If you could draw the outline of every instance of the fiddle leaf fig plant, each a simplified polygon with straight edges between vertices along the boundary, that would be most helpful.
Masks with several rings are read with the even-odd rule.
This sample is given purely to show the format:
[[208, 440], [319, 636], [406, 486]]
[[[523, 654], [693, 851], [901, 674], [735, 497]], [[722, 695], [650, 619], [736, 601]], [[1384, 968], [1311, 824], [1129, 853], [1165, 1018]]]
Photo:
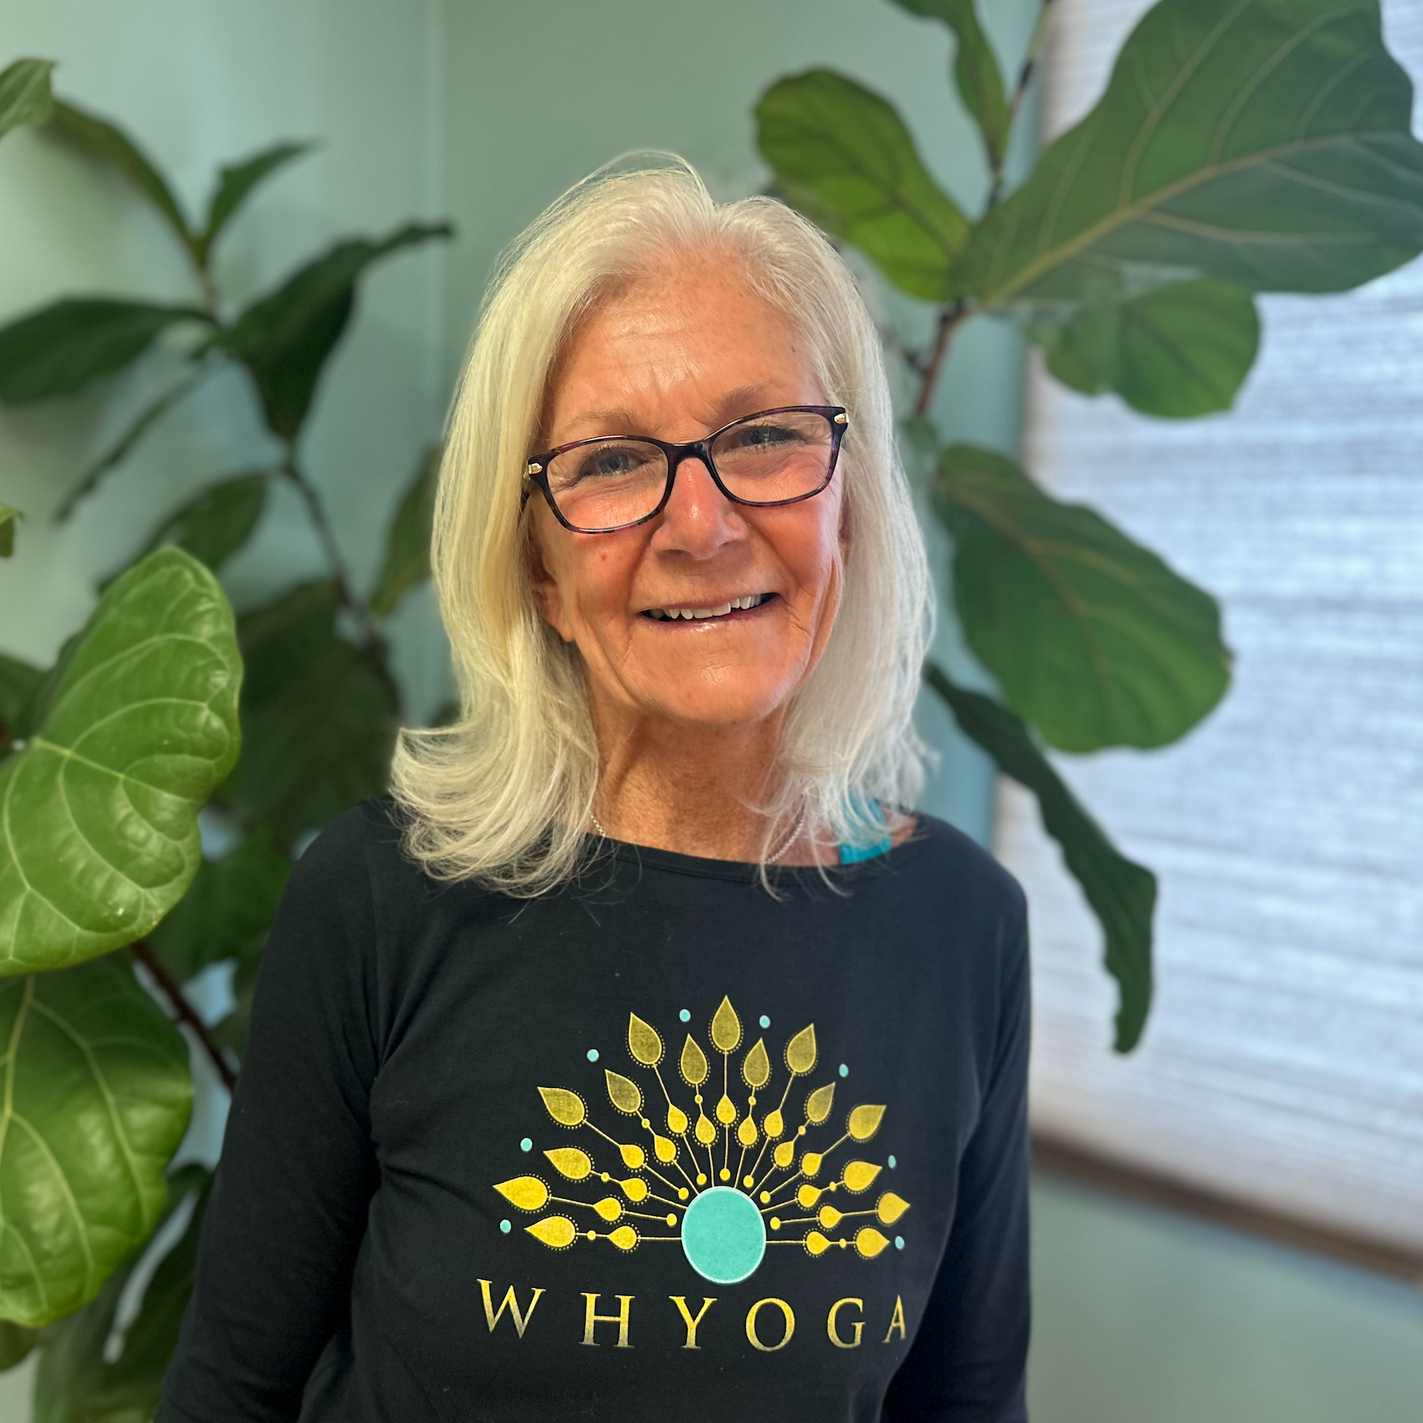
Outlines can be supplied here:
[[[422, 449], [409, 479], [392, 481], [392, 521], [377, 576], [367, 590], [355, 579], [328, 513], [326, 493], [303, 463], [303, 437], [319, 404], [323, 378], [351, 323], [362, 281], [380, 262], [451, 234], [447, 223], [407, 222], [384, 236], [340, 239], [261, 292], [225, 291], [213, 254], [265, 184], [313, 147], [284, 141], [219, 169], [202, 219], [191, 218], [159, 165], [116, 123], [52, 97], [48, 61], [25, 59], [0, 72], [0, 131], [27, 125], [83, 162], [117, 174], [164, 222], [189, 280], [188, 299], [156, 301], [141, 293], [67, 294], [0, 327], [0, 405], [25, 406], [90, 392], [159, 352], [180, 371], [56, 499], [61, 521], [120, 472], [151, 431], [193, 391], [226, 369], [243, 375], [268, 457], [238, 469], [218, 469], [198, 488], [157, 509], [139, 548], [116, 551], [92, 614], [48, 670], [0, 652], [0, 1041], [0, 1192], [5, 1230], [0, 1256], [0, 1369], [38, 1350], [34, 1414], [41, 1423], [136, 1423], [153, 1415], [188, 1293], [211, 1172], [194, 1162], [173, 1166], [195, 1095], [189, 1052], [200, 1053], [229, 1092], [245, 1052], [248, 1012], [267, 933], [295, 857], [308, 837], [354, 802], [384, 790], [395, 728], [412, 717], [389, 664], [387, 622], [426, 579], [439, 447]], [[235, 615], [219, 580], [231, 559], [261, 535], [276, 483], [294, 492], [325, 565], [320, 577], [274, 587]], [[231, 989], [214, 1014], [193, 984], [216, 967]], [[0, 501], [0, 557], [11, 557], [19, 511]]]
[[929, 418], [949, 343], [969, 319], [1009, 320], [1043, 351], [1049, 374], [1084, 394], [1114, 393], [1144, 415], [1184, 419], [1230, 408], [1260, 347], [1256, 292], [1341, 292], [1396, 268], [1423, 250], [1423, 148], [1410, 132], [1412, 84], [1382, 43], [1378, 0], [1161, 0], [1147, 12], [1118, 53], [1106, 90], [1088, 116], [1048, 146], [1015, 190], [1005, 193], [1008, 141], [1039, 63], [1052, 6], [1046, 2], [1011, 90], [970, 0], [894, 0], [902, 9], [945, 26], [952, 40], [957, 94], [981, 135], [988, 192], [976, 212], [937, 186], [894, 106], [850, 77], [821, 68], [777, 81], [757, 103], [758, 143], [782, 193], [835, 238], [860, 249], [892, 286], [936, 306], [933, 341], [924, 349], [892, 341], [915, 392], [908, 430], [933, 453], [928, 502], [953, 539], [949, 592], [966, 641], [998, 691], [995, 698], [959, 686], [931, 663], [925, 679], [1002, 772], [1028, 787], [1103, 928], [1107, 968], [1119, 985], [1115, 1048], [1127, 1052], [1140, 1040], [1151, 1002], [1155, 876], [1120, 855], [1054, 770], [1046, 752], [1165, 746], [1190, 732], [1226, 694], [1231, 667], [1215, 601], [1092, 510], [1057, 500], [1004, 452], [945, 443]]

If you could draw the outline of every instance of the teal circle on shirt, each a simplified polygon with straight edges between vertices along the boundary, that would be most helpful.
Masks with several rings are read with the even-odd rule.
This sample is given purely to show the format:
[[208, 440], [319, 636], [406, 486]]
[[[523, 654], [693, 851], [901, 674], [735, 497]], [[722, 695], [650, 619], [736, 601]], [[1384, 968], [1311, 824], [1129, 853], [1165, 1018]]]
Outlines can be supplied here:
[[678, 1015], [680, 1020], [684, 1023], [689, 1022], [691, 1016], [690, 1011], [684, 1008], [685, 1009], [680, 1010]]
[[696, 1272], [713, 1283], [729, 1285], [741, 1282], [755, 1272], [764, 1257], [766, 1236], [763, 1218], [750, 1197], [733, 1187], [717, 1186], [702, 1192], [690, 1204], [683, 1219], [681, 1237], [686, 1258]]
[[599, 1051], [596, 1049], [589, 1049], [587, 1053], [587, 1058], [589, 1062], [596, 1062], [599, 1057]]
[[759, 1019], [759, 1024], [762, 1029], [769, 1029], [770, 1025], [770, 1018], [766, 1015], [762, 1015]]

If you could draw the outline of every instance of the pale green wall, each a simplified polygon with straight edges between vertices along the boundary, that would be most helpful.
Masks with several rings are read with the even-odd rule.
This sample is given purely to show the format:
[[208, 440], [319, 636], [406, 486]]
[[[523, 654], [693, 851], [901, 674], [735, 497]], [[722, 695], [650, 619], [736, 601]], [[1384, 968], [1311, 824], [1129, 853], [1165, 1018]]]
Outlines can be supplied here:
[[[368, 575], [378, 556], [378, 535], [419, 442], [436, 429], [492, 256], [554, 195], [598, 164], [634, 146], [672, 147], [694, 160], [723, 195], [753, 190], [764, 178], [752, 155], [750, 103], [772, 77], [816, 64], [833, 63], [894, 97], [925, 142], [929, 163], [968, 200], [981, 184], [964, 120], [943, 106], [948, 42], [933, 28], [874, 0], [603, 0], [404, 0], [6, 0], [0, 64], [25, 52], [59, 58], [62, 90], [126, 123], [175, 174], [189, 203], [205, 197], [213, 165], [287, 136], [322, 136], [323, 150], [276, 180], [234, 231], [222, 262], [245, 292], [258, 290], [297, 258], [348, 230], [379, 230], [410, 215], [454, 217], [462, 239], [447, 251], [399, 259], [373, 277], [348, 346], [328, 373], [310, 451], [357, 569]], [[1359, 1417], [1405, 1423], [1418, 1390], [1418, 1297], [1356, 1274], [1046, 1183], [1036, 1191], [1037, 1340], [1033, 1362], [1034, 1423], [1345, 1423]], [[259, 458], [266, 449], [236, 377], [178, 420], [60, 534], [46, 519], [74, 471], [115, 425], [105, 397], [50, 411], [0, 412], [0, 495], [29, 511], [14, 560], [0, 562], [0, 647], [44, 661], [92, 605], [92, 575], [120, 564], [175, 494]], [[0, 143], [0, 318], [71, 291], [185, 294], [165, 233], [118, 188], [29, 134]], [[956, 354], [939, 416], [951, 434], [1012, 448], [1019, 418], [1018, 347], [999, 330], [970, 328]], [[930, 709], [925, 730], [948, 754], [926, 803], [985, 833], [988, 779]], [[256, 548], [234, 567], [240, 596], [315, 564], [300, 520], [279, 500]], [[440, 647], [427, 600], [402, 616], [401, 665], [430, 698], [439, 691]], [[28, 1369], [0, 1376], [0, 1423], [27, 1419]], [[987, 9], [1007, 49], [1022, 32], [1028, 0], [995, 0]], [[120, 397], [132, 406], [143, 392], [125, 385]]]

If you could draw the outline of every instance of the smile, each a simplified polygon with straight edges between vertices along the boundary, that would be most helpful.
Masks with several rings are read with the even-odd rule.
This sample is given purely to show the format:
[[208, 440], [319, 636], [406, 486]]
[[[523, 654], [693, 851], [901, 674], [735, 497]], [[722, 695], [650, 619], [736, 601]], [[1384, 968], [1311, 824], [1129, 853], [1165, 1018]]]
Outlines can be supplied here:
[[770, 592], [743, 596], [717, 606], [698, 608], [655, 608], [644, 610], [641, 616], [657, 621], [693, 620], [698, 621], [726, 618], [736, 613], [750, 611], [760, 607], [776, 596]]

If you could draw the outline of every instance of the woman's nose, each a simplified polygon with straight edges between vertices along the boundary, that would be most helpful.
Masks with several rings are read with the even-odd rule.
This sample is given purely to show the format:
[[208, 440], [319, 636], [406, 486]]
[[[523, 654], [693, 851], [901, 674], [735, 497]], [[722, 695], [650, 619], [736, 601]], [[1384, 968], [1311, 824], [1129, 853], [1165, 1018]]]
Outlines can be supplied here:
[[727, 544], [745, 536], [746, 527], [737, 506], [724, 495], [701, 458], [687, 457], [678, 466], [672, 490], [653, 540], [655, 546], [666, 551], [679, 550], [697, 557], [708, 557]]

